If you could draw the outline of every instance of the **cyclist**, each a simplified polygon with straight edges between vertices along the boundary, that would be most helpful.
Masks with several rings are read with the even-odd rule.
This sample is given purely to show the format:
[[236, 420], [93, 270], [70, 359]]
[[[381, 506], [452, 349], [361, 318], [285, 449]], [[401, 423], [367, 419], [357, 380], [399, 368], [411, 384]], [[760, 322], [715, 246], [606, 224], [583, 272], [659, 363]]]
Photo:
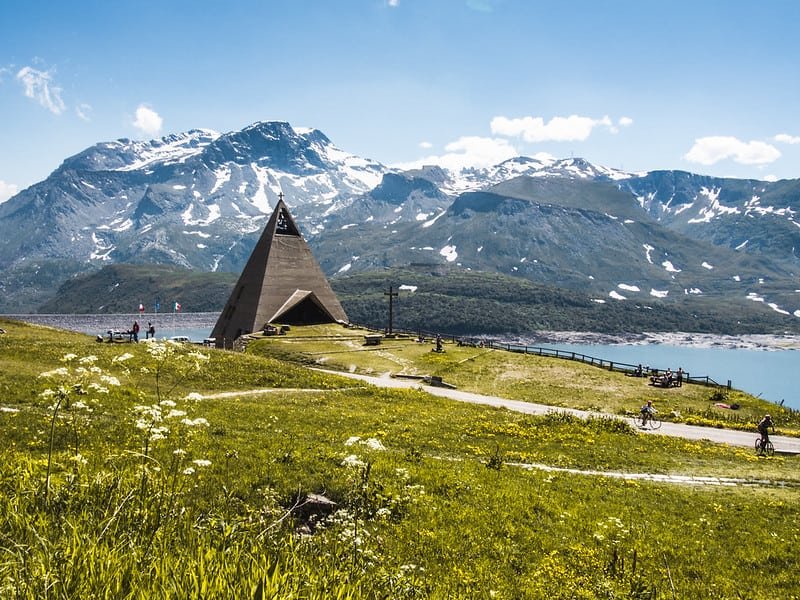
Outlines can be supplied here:
[[657, 411], [653, 405], [651, 400], [647, 400], [647, 402], [640, 410], [642, 427], [646, 426], [647, 420], [653, 416]]
[[769, 441], [769, 435], [768, 430], [771, 426], [773, 434], [775, 431], [774, 422], [768, 413], [758, 424], [757, 428], [760, 435], [761, 436], [760, 447], [762, 451], [766, 448], [767, 444]]

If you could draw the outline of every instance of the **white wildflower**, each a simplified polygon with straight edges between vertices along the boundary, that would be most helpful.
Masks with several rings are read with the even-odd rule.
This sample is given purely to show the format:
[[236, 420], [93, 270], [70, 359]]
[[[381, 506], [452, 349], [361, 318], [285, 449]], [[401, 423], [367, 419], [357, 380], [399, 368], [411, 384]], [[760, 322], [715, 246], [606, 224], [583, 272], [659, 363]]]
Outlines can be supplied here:
[[186, 414], [186, 412], [181, 410], [175, 409], [173, 409], [169, 411], [169, 412], [166, 416], [167, 419], [171, 418], [184, 417]]
[[174, 456], [175, 455], [178, 456], [182, 456], [186, 455], [186, 451], [183, 449], [179, 448], [173, 451]]
[[0, 412], [11, 413], [18, 413], [19, 409], [8, 407], [0, 407]]
[[342, 466], [351, 467], [361, 467], [365, 465], [365, 464], [358, 456], [354, 455], [349, 455], [344, 458], [341, 464]]
[[116, 377], [107, 375], [102, 375], [100, 379], [107, 384], [113, 386], [121, 386], [120, 382]]
[[171, 400], [162, 400], [159, 404], [164, 407], [166, 407], [171, 408], [176, 406], [175, 402]]
[[61, 360], [63, 362], [70, 362], [74, 360], [79, 357], [76, 354], [72, 353], [68, 353], [63, 356]]
[[362, 443], [372, 450], [381, 451], [386, 450], [385, 446], [376, 438], [369, 438]]
[[79, 363], [85, 365], [93, 365], [98, 359], [98, 357], [94, 355], [90, 355], [84, 357], [79, 360]]
[[185, 475], [191, 475], [195, 473], [195, 469], [191, 466], [186, 468], [181, 472]]
[[352, 436], [346, 440], [344, 444], [346, 446], [350, 446], [360, 441], [361, 438], [358, 436]]
[[186, 418], [182, 419], [181, 422], [183, 424], [190, 427], [199, 426], [203, 426], [208, 427], [209, 425], [208, 421], [205, 418], [199, 417], [194, 419]]
[[109, 393], [109, 389], [97, 383], [93, 382], [94, 383], [90, 383], [88, 387], [98, 393], [105, 394]]
[[118, 363], [124, 362], [132, 358], [134, 358], [134, 355], [130, 353], [125, 353], [123, 354], [118, 356], [112, 359], [112, 362], [120, 362]]
[[196, 459], [192, 461], [192, 462], [199, 467], [207, 467], [211, 465], [213, 463], [209, 460], [205, 459]]

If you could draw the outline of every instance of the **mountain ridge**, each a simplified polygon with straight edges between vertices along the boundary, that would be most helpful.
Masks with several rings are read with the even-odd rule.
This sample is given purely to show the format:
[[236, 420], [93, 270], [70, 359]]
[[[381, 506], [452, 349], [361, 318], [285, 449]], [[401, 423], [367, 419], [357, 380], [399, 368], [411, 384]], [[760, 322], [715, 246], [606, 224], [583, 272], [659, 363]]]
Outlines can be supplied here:
[[170, 264], [197, 271], [240, 271], [279, 194], [283, 195], [325, 272], [331, 277], [410, 264], [442, 264], [469, 270], [494, 271], [592, 294], [598, 302], [702, 296], [761, 302], [792, 319], [800, 315], [800, 301], [793, 282], [799, 266], [800, 226], [794, 217], [800, 208], [800, 179], [771, 182], [714, 178], [681, 171], [625, 172], [595, 165], [581, 158], [555, 159], [516, 157], [490, 167], [453, 171], [434, 165], [404, 172], [345, 152], [318, 129], [295, 129], [287, 122], [265, 121], [223, 134], [201, 128], [151, 141], [121, 140], [99, 143], [65, 160], [49, 177], [0, 204], [0, 310], [16, 310], [45, 303], [73, 275], [92, 272], [110, 263]]

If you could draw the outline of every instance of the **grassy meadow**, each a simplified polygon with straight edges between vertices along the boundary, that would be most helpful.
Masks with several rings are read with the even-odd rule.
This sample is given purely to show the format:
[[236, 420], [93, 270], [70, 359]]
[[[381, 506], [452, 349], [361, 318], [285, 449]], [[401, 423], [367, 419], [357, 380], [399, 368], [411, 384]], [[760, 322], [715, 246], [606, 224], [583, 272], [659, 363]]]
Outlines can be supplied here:
[[[337, 328], [293, 328], [288, 336], [253, 341], [244, 354], [168, 343], [98, 344], [91, 337], [0, 320], [0, 458], [0, 598], [320, 598], [797, 598], [800, 537], [800, 458], [788, 456], [757, 458], [751, 450], [636, 433], [623, 418], [580, 420], [562, 413], [536, 417], [446, 400], [415, 390], [385, 390], [306, 368], [311, 365], [376, 373], [437, 374], [465, 389], [562, 406], [602, 409], [620, 415], [638, 409], [648, 394], [657, 394], [660, 411], [727, 424], [709, 412], [709, 389], [692, 386], [671, 390], [651, 390], [639, 380], [566, 361], [448, 346], [443, 354], [430, 353], [430, 346], [404, 341], [367, 351], [354, 331]], [[638, 481], [543, 468], [744, 477], [751, 485], [707, 486]], [[742, 396], [742, 422], [764, 409], [758, 400]]]

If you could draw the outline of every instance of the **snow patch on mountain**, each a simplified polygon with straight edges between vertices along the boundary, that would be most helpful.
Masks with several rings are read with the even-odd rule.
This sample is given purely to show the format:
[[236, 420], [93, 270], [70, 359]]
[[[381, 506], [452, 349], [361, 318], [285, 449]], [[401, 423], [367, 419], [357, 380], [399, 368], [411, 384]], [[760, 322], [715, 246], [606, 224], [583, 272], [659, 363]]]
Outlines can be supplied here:
[[315, 146], [320, 155], [331, 163], [341, 164], [345, 183], [356, 190], [366, 192], [378, 186], [384, 174], [376, 168], [376, 163], [367, 160], [346, 152], [331, 144], [323, 146]]
[[221, 217], [221, 210], [218, 204], [213, 204], [205, 206], [208, 214], [205, 218], [194, 218], [193, 213], [194, 205], [190, 204], [182, 214], [183, 222], [185, 226], [207, 226]]
[[612, 299], [619, 300], [627, 300], [627, 298], [614, 290], [613, 289], [610, 293], [609, 291], [609, 295]]
[[118, 151], [127, 152], [136, 157], [134, 161], [117, 169], [119, 171], [130, 171], [139, 170], [157, 163], [166, 164], [182, 163], [191, 157], [200, 154], [207, 146], [220, 137], [221, 134], [211, 130], [198, 129], [184, 133], [172, 135], [159, 140], [141, 141], [120, 140], [107, 144], [108, 148]]
[[651, 287], [650, 294], [650, 295], [659, 298], [664, 298], [668, 296], [668, 290], [660, 290], [652, 289]]
[[232, 174], [231, 168], [227, 165], [222, 165], [214, 172], [215, 180], [213, 185], [208, 194], [212, 195], [219, 190], [223, 188], [224, 185], [230, 181]]
[[767, 307], [768, 306], [774, 311], [780, 314], [786, 315], [790, 315], [790, 313], [789, 312], [785, 310], [780, 308], [776, 303], [767, 303]]
[[638, 286], [627, 284], [621, 283], [616, 286], [620, 289], [631, 292], [639, 292], [641, 291], [639, 287]]
[[649, 264], [654, 264], [652, 258], [651, 253], [654, 249], [654, 247], [649, 245], [650, 244], [643, 244], [646, 254], [646, 258]]
[[688, 220], [688, 224], [703, 223], [708, 223], [713, 219], [725, 214], [740, 214], [740, 210], [736, 207], [723, 206], [718, 199], [721, 189], [719, 188], [712, 188], [702, 187], [698, 195], [695, 199], [696, 200], [701, 196], [705, 196], [706, 200], [706, 205], [698, 212], [698, 217]]
[[[133, 227], [133, 221], [130, 219], [125, 219], [123, 220], [119, 219], [112, 223], [112, 228], [115, 232], [123, 232], [128, 230]], [[117, 225], [115, 228], [113, 225]]]
[[458, 255], [456, 251], [456, 246], [452, 245], [446, 245], [440, 249], [439, 254], [446, 258], [446, 262], [453, 262], [457, 259]]
[[676, 268], [671, 261], [667, 260], [666, 260], [661, 263], [664, 268], [667, 272], [677, 273], [681, 272], [681, 269]]
[[445, 214], [446, 214], [446, 210], [442, 210], [439, 214], [432, 219], [422, 224], [422, 228], [427, 228], [431, 226], [441, 217]]
[[258, 182], [258, 188], [250, 200], [253, 205], [263, 214], [271, 213], [271, 209], [266, 190], [270, 183], [270, 173], [268, 169], [260, 167], [255, 163], [251, 163], [251, 167], [255, 175]]
[[760, 204], [761, 198], [757, 195], [753, 195], [745, 204], [745, 215], [756, 214], [763, 216], [769, 214], [773, 214], [779, 216], [784, 216], [793, 217], [796, 213], [791, 207], [777, 208], [770, 206], [765, 207]]
[[110, 261], [110, 253], [115, 249], [114, 245], [99, 237], [93, 232], [91, 237], [95, 247], [88, 258], [91, 260], [95, 260]]

